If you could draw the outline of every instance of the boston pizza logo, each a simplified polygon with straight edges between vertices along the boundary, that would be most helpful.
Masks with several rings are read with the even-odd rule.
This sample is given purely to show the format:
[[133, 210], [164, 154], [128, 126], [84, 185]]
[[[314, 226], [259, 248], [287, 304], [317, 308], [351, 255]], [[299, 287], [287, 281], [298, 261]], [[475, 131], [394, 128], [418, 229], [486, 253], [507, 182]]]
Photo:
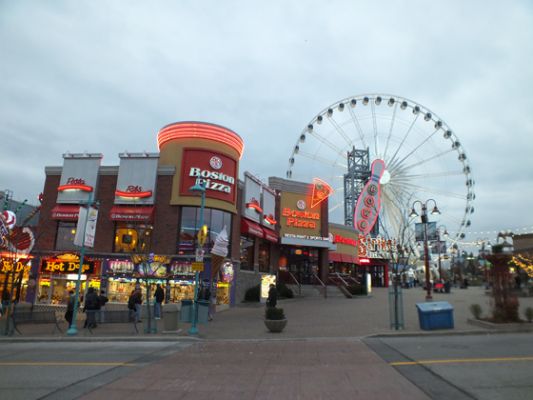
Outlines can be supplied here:
[[298, 200], [296, 205], [298, 209], [303, 210], [307, 209], [306, 208], [306, 204], [304, 200]]
[[213, 156], [209, 161], [210, 166], [214, 169], [217, 170], [221, 169], [223, 164], [221, 158], [217, 156]]

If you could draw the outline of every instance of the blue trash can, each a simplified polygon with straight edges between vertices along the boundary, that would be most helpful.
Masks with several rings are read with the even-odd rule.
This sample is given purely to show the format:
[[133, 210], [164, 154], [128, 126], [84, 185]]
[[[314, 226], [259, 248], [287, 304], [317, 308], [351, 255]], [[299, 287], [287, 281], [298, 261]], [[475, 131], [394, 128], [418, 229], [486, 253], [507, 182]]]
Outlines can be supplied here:
[[198, 317], [197, 322], [200, 323], [204, 324], [208, 322], [209, 302], [210, 301], [204, 300], [198, 300], [198, 308], [197, 306]]
[[453, 308], [450, 303], [442, 301], [443, 302], [435, 302], [417, 303], [416, 306], [418, 310], [420, 329], [424, 330], [445, 329], [454, 329]]
[[180, 317], [180, 322], [184, 322], [188, 323], [192, 322], [193, 308], [193, 301], [191, 300], [182, 300], [181, 302]]

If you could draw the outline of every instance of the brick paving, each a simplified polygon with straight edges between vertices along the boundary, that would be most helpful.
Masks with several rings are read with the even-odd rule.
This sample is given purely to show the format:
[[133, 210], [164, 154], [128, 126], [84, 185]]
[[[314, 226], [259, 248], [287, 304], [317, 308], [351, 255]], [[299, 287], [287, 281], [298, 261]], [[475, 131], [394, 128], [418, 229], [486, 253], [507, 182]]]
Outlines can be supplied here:
[[[339, 399], [354, 398], [377, 399], [428, 399], [426, 395], [380, 358], [361, 341], [362, 337], [378, 334], [398, 334], [390, 329], [388, 290], [376, 288], [369, 297], [349, 299], [332, 294], [326, 299], [317, 295], [278, 301], [288, 319], [288, 325], [282, 333], [276, 334], [269, 333], [263, 323], [264, 306], [257, 304], [242, 304], [216, 315], [213, 321], [199, 327], [200, 333], [194, 344], [179, 352], [134, 371], [126, 376], [87, 394], [83, 399], [135, 399], [155, 396], [160, 399]], [[456, 334], [485, 331], [481, 328], [468, 324], [470, 304], [479, 304], [486, 316], [489, 311], [490, 298], [481, 287], [472, 287], [466, 290], [455, 289], [451, 294], [434, 294], [434, 301], [449, 301], [454, 309], [455, 330], [420, 331], [415, 303], [425, 302], [425, 293], [421, 288], [403, 290], [405, 328], [399, 334]], [[92, 334], [81, 328], [77, 340], [193, 340], [186, 334], [190, 324], [180, 324], [178, 334], [132, 334], [132, 326], [120, 324], [100, 325]], [[1, 337], [0, 340], [65, 340], [65, 333], [52, 332], [53, 326], [21, 326], [23, 336]], [[521, 317], [526, 306], [533, 306], [533, 298], [520, 298]], [[158, 321], [160, 333], [164, 321]]]

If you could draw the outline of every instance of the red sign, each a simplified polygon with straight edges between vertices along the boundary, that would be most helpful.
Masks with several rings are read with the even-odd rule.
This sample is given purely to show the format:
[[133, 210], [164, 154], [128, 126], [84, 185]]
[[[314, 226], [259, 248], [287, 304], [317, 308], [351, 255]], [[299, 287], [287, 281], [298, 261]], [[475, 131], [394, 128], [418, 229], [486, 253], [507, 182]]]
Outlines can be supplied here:
[[205, 185], [206, 189], [205, 196], [235, 204], [236, 200], [237, 161], [226, 155], [207, 150], [199, 149], [184, 149], [182, 164], [182, 170], [180, 182], [180, 196], [190, 196], [195, 195], [189, 189], [196, 184]]
[[355, 247], [357, 247], [357, 240], [355, 239], [350, 238], [335, 234], [334, 237], [334, 243], [337, 243], [349, 245]]
[[143, 191], [142, 187], [137, 185], [129, 185], [125, 191], [117, 190], [116, 189], [115, 195], [119, 197], [136, 198], [147, 198], [152, 196], [152, 192], [151, 190], [147, 191]]
[[311, 208], [315, 207], [328, 198], [333, 192], [333, 190], [329, 184], [319, 178], [313, 178], [313, 189], [311, 198], [312, 198], [311, 204]]
[[93, 188], [91, 186], [87, 185], [86, 184], [85, 180], [80, 178], [69, 177], [66, 183], [67, 184], [62, 185], [58, 187], [58, 191], [62, 191], [79, 190], [88, 192], [92, 192]]

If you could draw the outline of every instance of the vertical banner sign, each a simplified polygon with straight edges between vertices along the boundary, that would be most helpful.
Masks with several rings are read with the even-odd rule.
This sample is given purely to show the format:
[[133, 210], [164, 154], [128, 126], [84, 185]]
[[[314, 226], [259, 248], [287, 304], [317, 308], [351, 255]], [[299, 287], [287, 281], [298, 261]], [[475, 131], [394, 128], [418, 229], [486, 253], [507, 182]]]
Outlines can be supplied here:
[[80, 208], [74, 241], [74, 244], [81, 247], [83, 245], [87, 247], [94, 247], [94, 243], [98, 210], [92, 206], [88, 208], [81, 206]]
[[98, 210], [94, 207], [89, 207], [87, 218], [87, 222], [85, 234], [85, 243], [84, 243], [86, 247], [94, 247], [97, 220], [98, 214]]

